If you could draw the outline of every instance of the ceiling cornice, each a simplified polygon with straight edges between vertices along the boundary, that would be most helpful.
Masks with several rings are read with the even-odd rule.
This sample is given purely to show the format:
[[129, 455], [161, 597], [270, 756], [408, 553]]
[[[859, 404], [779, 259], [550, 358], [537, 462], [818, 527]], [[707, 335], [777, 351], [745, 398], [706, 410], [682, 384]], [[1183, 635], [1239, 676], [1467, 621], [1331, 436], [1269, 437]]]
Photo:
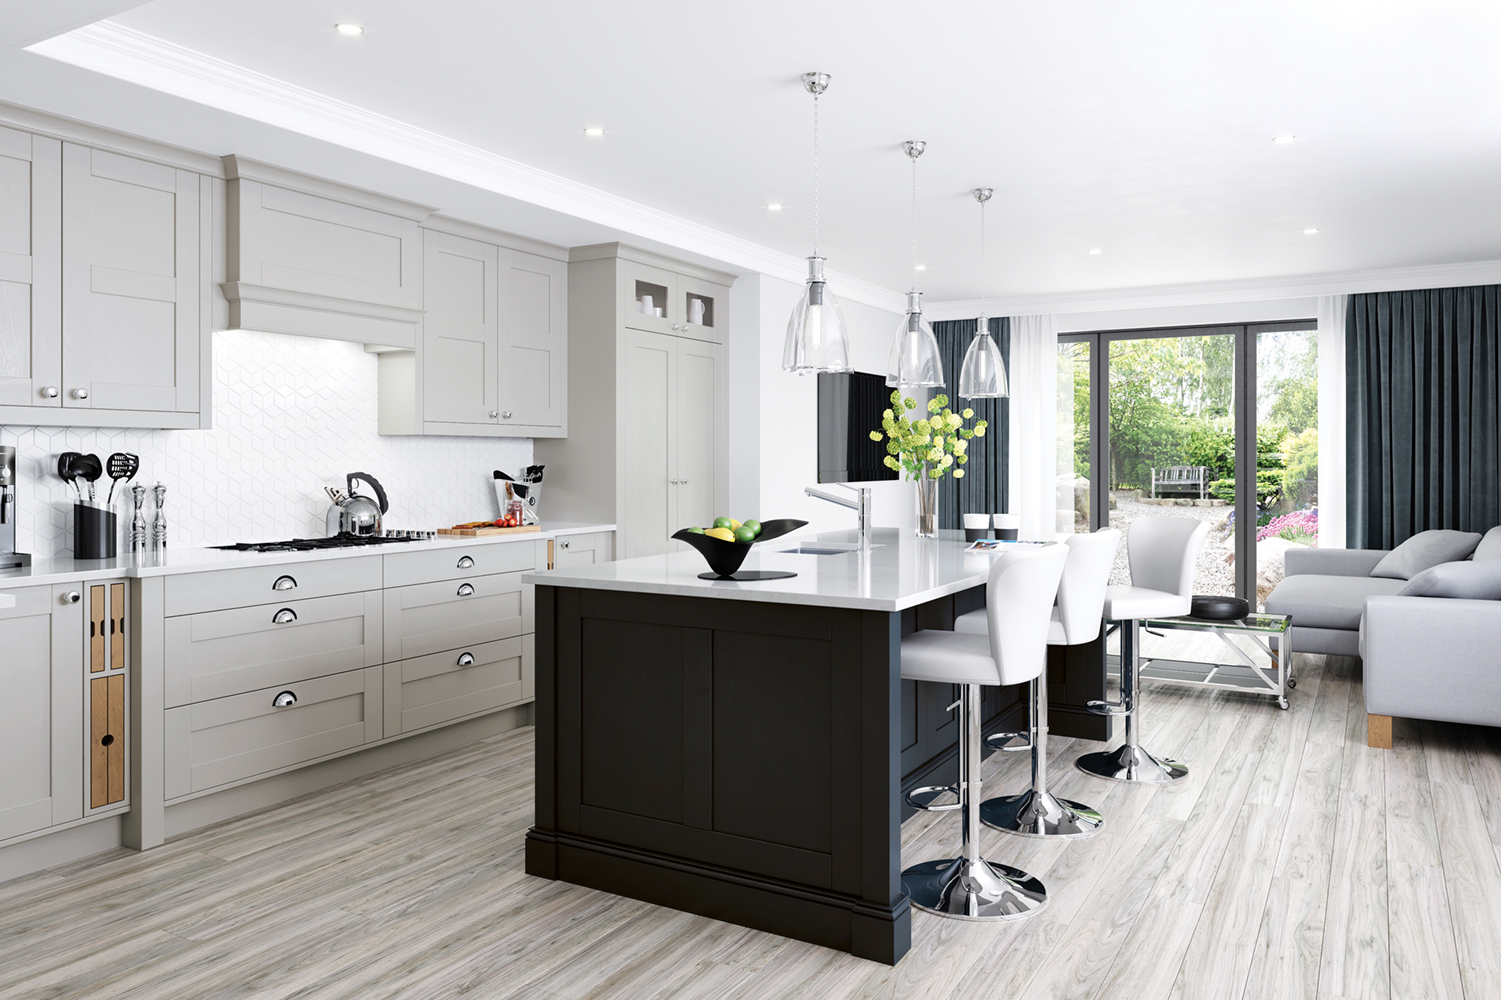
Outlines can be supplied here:
[[[994, 296], [986, 302], [989, 315], [1007, 316], [1149, 309], [1300, 298], [1370, 292], [1501, 284], [1501, 260], [1414, 266], [1248, 279], [1043, 294]], [[973, 319], [980, 311], [980, 300], [957, 300], [924, 304], [929, 320]]]
[[[31, 45], [28, 51], [210, 107], [321, 140], [594, 223], [636, 237], [723, 262], [732, 270], [763, 273], [800, 284], [807, 278], [805, 260], [480, 149], [113, 22], [103, 21]], [[904, 311], [903, 294], [832, 270], [829, 279], [840, 297], [895, 312]]]

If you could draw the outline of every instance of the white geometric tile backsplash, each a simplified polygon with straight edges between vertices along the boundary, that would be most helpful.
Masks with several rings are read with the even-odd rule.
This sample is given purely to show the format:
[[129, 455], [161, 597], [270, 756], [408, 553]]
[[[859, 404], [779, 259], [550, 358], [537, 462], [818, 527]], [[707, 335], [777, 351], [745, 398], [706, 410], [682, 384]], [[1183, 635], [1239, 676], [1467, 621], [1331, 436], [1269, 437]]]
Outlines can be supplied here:
[[[232, 331], [214, 333], [213, 426], [207, 430], [149, 430], [0, 426], [0, 443], [17, 446], [20, 495], [17, 548], [40, 557], [71, 554], [72, 490], [56, 476], [56, 458], [63, 450], [97, 454], [103, 462], [116, 450], [140, 455], [136, 484], [165, 484], [169, 548], [325, 535], [326, 486], [343, 487], [347, 472], [366, 471], [380, 481], [391, 502], [386, 527], [430, 530], [497, 514], [491, 471], [522, 472], [534, 454], [530, 438], [384, 437], [377, 435], [377, 358], [359, 344], [276, 334]], [[131, 512], [123, 483], [114, 500], [123, 531]], [[101, 501], [111, 485], [107, 475], [95, 485]]]

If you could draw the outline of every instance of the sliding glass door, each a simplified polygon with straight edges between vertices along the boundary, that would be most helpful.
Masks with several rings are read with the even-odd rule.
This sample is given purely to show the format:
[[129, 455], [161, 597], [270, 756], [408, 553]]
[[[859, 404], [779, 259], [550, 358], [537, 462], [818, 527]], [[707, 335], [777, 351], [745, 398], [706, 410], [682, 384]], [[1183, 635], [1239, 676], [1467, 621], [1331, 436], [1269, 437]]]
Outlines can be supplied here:
[[[1125, 530], [1137, 516], [1160, 514], [1201, 519], [1209, 524], [1209, 536], [1195, 568], [1195, 593], [1234, 594], [1261, 603], [1271, 575], [1280, 580], [1282, 543], [1258, 546], [1258, 538], [1280, 512], [1289, 526], [1306, 526], [1309, 517], [1293, 513], [1316, 504], [1316, 384], [1309, 386], [1311, 322], [1155, 330], [1114, 331], [1060, 336], [1058, 412], [1059, 438], [1058, 510], [1060, 531], [1092, 530], [1108, 526]], [[1123, 546], [1111, 582], [1126, 583], [1130, 576]], [[1258, 358], [1264, 354], [1268, 389], [1258, 394]], [[1260, 565], [1260, 549], [1277, 550], [1275, 567]]]

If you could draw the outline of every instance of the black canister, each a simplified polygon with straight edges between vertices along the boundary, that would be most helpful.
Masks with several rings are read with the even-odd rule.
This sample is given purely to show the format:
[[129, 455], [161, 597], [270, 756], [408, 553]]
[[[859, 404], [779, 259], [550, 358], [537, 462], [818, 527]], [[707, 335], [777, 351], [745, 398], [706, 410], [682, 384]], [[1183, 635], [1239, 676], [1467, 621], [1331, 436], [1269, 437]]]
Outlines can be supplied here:
[[117, 557], [117, 519], [114, 512], [106, 508], [82, 504], [74, 504], [74, 535], [73, 554], [75, 559], [107, 559]]

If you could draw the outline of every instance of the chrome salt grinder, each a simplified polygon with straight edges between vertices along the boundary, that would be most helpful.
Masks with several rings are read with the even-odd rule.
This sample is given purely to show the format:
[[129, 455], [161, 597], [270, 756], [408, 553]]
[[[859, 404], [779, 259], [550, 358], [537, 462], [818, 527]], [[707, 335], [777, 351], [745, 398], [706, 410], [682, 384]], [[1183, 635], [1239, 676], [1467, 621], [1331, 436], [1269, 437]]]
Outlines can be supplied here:
[[155, 504], [155, 512], [152, 525], [152, 544], [154, 549], [165, 549], [167, 544], [167, 524], [164, 507], [164, 500], [167, 488], [159, 482], [153, 486], [152, 491]]
[[144, 486], [138, 483], [131, 487], [131, 493], [134, 509], [130, 529], [130, 546], [133, 551], [142, 551], [146, 548], [147, 534], [147, 528], [143, 512], [146, 490]]

